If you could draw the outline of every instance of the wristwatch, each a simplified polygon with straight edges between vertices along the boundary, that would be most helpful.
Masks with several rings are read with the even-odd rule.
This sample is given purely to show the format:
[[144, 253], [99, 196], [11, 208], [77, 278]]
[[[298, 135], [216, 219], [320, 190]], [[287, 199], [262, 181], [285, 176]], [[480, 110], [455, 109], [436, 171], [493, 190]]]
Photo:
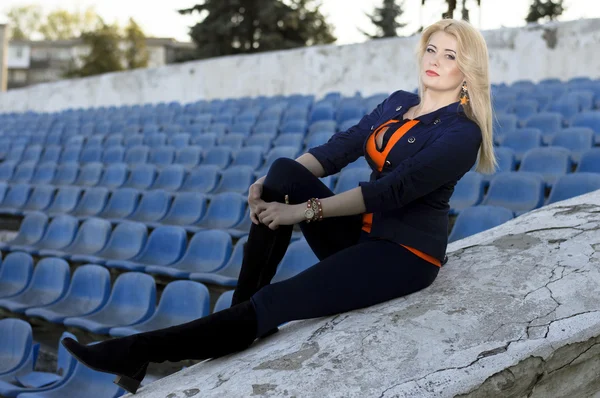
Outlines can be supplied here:
[[309, 223], [312, 221], [322, 220], [323, 216], [322, 211], [320, 200], [316, 198], [312, 198], [307, 201], [307, 207], [304, 213], [305, 222]]

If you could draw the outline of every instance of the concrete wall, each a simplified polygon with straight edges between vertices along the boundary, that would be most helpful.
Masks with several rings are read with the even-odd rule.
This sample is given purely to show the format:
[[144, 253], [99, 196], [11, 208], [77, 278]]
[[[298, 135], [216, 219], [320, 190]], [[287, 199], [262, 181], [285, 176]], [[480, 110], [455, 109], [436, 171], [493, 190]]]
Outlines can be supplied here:
[[[407, 38], [397, 38], [372, 41], [361, 44], [338, 46], [323, 46], [245, 56], [232, 56], [123, 73], [109, 74], [97, 77], [59, 82], [20, 89], [0, 95], [0, 111], [54, 111], [67, 108], [146, 103], [176, 100], [183, 102], [217, 98], [302, 93], [320, 96], [335, 89], [349, 96], [359, 89], [365, 96], [377, 92], [390, 92], [399, 88], [411, 90], [416, 87], [416, 67], [414, 52], [418, 36]], [[582, 75], [600, 78], [600, 56], [596, 50], [600, 41], [600, 18], [519, 28], [497, 30], [484, 32], [490, 51], [492, 82], [512, 82], [519, 79], [531, 79], [535, 81], [549, 77], [565, 79]]]
[[[7, 64], [8, 60], [8, 28], [6, 24], [0, 24], [0, 92], [6, 91], [7, 88], [8, 74]], [[4, 101], [3, 97], [0, 97], [0, 101]]]

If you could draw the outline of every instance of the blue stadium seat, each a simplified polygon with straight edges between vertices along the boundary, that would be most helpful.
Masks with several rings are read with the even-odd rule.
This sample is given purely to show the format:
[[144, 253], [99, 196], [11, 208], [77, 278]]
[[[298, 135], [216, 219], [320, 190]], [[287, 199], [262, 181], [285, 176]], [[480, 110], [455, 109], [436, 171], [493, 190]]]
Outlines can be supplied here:
[[70, 214], [81, 219], [84, 218], [95, 216], [103, 210], [107, 203], [110, 193], [107, 187], [92, 187], [87, 189], [86, 189], [82, 197], [77, 206]]
[[345, 169], [341, 171], [338, 178], [333, 191], [336, 194], [346, 191], [350, 190], [359, 186], [359, 181], [369, 181], [372, 170], [369, 168], [352, 168], [350, 169]]
[[500, 225], [514, 218], [513, 212], [507, 208], [496, 206], [480, 205], [467, 208], [458, 215], [453, 228], [449, 236], [449, 242], [453, 242], [470, 236], [490, 229]]
[[10, 181], [14, 184], [19, 183], [29, 183], [33, 177], [36, 166], [36, 161], [28, 161], [26, 162], [22, 162], [17, 165]]
[[159, 147], [154, 147], [151, 149], [148, 162], [155, 165], [159, 167], [163, 167], [172, 164], [175, 158], [175, 148], [170, 146], [161, 146]]
[[166, 215], [170, 207], [173, 197], [169, 192], [162, 190], [154, 190], [152, 191], [147, 191], [143, 193], [139, 204], [134, 213], [127, 217], [128, 220], [146, 223], [158, 222], [160, 220]]
[[600, 148], [592, 148], [582, 153], [581, 157], [577, 166], [576, 172], [585, 172], [600, 173]]
[[205, 228], [214, 229], [225, 229], [230, 228], [239, 223], [246, 210], [247, 198], [243, 195], [232, 192], [224, 192], [213, 196], [208, 206], [206, 214], [198, 223], [191, 227], [187, 227], [188, 230], [194, 231]]
[[259, 146], [251, 146], [242, 148], [235, 153], [234, 159], [230, 167], [237, 166], [247, 166], [251, 167], [256, 170], [262, 165], [263, 161], [263, 148]]
[[103, 149], [101, 145], [95, 146], [90, 146], [92, 147], [86, 145], [82, 150], [79, 158], [79, 162], [83, 164], [93, 162], [101, 162], [103, 153]]
[[123, 142], [123, 134], [117, 133], [113, 133], [115, 134], [111, 134], [106, 137], [104, 142], [105, 152], [106, 154], [106, 149], [111, 148], [117, 146], [121, 146], [122, 148]]
[[553, 146], [565, 148], [572, 152], [569, 154], [575, 163], [579, 162], [582, 153], [592, 148], [594, 144], [594, 133], [590, 128], [582, 127], [570, 127], [565, 128], [554, 136], [551, 142], [552, 147]]
[[[501, 172], [508, 172], [516, 170], [516, 163], [515, 152], [511, 148], [503, 147], [494, 147], [495, 155], [497, 162], [497, 166], [495, 172], [491, 174], [483, 174], [482, 176], [484, 181], [487, 185], [494, 175]], [[474, 165], [472, 169], [474, 171], [477, 165]]]
[[69, 145], [63, 148], [60, 158], [59, 163], [63, 164], [68, 163], [77, 163], [79, 160], [80, 154], [82, 150], [82, 146], [77, 144], [73, 145]]
[[54, 162], [48, 161], [50, 162], [39, 163], [37, 166], [33, 176], [30, 182], [32, 184], [50, 184], [54, 179], [57, 167], [57, 164]]
[[15, 171], [15, 169], [17, 165], [17, 163], [5, 160], [1, 163], [0, 164], [0, 181], [10, 181]]
[[454, 192], [449, 201], [450, 207], [450, 215], [457, 215], [466, 208], [477, 205], [482, 201], [484, 193], [484, 183], [483, 176], [479, 173], [471, 171], [465, 174], [458, 182], [454, 188]]
[[29, 145], [25, 150], [20, 160], [22, 162], [32, 162], [37, 163], [40, 159], [43, 151], [43, 147], [40, 145]]
[[202, 151], [202, 147], [198, 146], [191, 145], [186, 147], [185, 147], [178, 150], [174, 163], [182, 165], [187, 168], [192, 168], [197, 166], [201, 163], [203, 158]]
[[165, 133], [156, 133], [146, 134], [146, 130], [144, 133], [144, 145], [146, 145], [151, 148], [158, 148], [166, 146], [167, 136]]
[[47, 145], [44, 150], [44, 152], [41, 158], [40, 159], [40, 163], [48, 162], [52, 162], [56, 163], [59, 161], [61, 152], [62, 152], [62, 146], [58, 145]]
[[311, 111], [308, 117], [308, 122], [311, 123], [322, 120], [335, 120], [335, 111], [333, 106], [324, 103], [321, 105], [316, 105]]
[[5, 195], [8, 189], [8, 184], [5, 182], [0, 182], [0, 202], [1, 204], [4, 199]]
[[345, 105], [339, 106], [336, 112], [336, 120], [338, 124], [340, 124], [348, 120], [357, 119], [361, 119], [365, 114], [365, 109], [361, 106], [354, 104], [349, 104]]
[[25, 150], [25, 146], [23, 145], [16, 145], [14, 140], [9, 152], [7, 152], [5, 159], [4, 157], [4, 162], [13, 163], [17, 164], [16, 163], [20, 162], [23, 154]]
[[279, 127], [278, 129], [279, 123], [277, 119], [277, 121], [273, 120], [266, 120], [256, 124], [253, 129], [252, 135], [265, 135], [274, 138], [278, 133]]
[[192, 137], [191, 142], [192, 145], [201, 147], [203, 150], [207, 150], [215, 146], [216, 146], [217, 134], [213, 133], [205, 133], [200, 135], [196, 135]]
[[3, 201], [0, 205], [0, 214], [12, 214], [19, 210], [26, 204], [29, 199], [32, 192], [32, 186], [28, 184], [16, 184], [10, 186], [6, 193]]
[[55, 176], [51, 183], [54, 185], [73, 185], [78, 177], [79, 167], [78, 163], [65, 163], [61, 164], [57, 167]]
[[492, 98], [492, 102], [493, 108], [495, 112], [514, 113], [515, 102], [516, 100], [516, 96], [512, 94], [495, 94]]
[[511, 132], [505, 134], [501, 143], [502, 146], [513, 149], [515, 153], [515, 159], [520, 162], [525, 153], [531, 149], [542, 147], [542, 134], [539, 129], [531, 128], [523, 128], [518, 130]]
[[194, 320], [209, 315], [210, 305], [210, 298], [208, 288], [200, 283], [192, 281], [181, 280], [171, 282], [166, 285], [163, 291], [159, 302], [155, 312], [150, 318], [143, 322], [132, 326], [112, 328], [109, 330], [109, 334], [116, 337], [127, 336], [134, 334], [161, 329], [193, 321]]
[[301, 120], [290, 120], [285, 122], [280, 126], [280, 130], [281, 134], [289, 134], [296, 133], [300, 134], [305, 135], [307, 130], [307, 126], [306, 119]]
[[548, 145], [552, 140], [555, 134], [561, 131], [562, 127], [562, 116], [560, 113], [552, 112], [541, 112], [532, 116], [531, 116], [525, 124], [525, 127], [531, 128], [535, 128], [539, 129], [542, 133], [543, 138], [542, 139], [544, 144]]
[[168, 138], [168, 145], [174, 146], [173, 147], [177, 150], [179, 150], [188, 147], [190, 144], [191, 135], [188, 133], [179, 133], [173, 135]]
[[[76, 361], [59, 342], [57, 355], [56, 368], [54, 372], [50, 372], [33, 370], [20, 372], [13, 377], [17, 383], [13, 383], [0, 380], [0, 395], [10, 398], [19, 396], [23, 397], [35, 393], [43, 393], [58, 388], [71, 377], [75, 368]], [[75, 336], [68, 332], [63, 332], [59, 340], [69, 337], [76, 340]], [[34, 344], [34, 352], [37, 351]]]
[[99, 180], [98, 186], [105, 187], [109, 189], [114, 189], [122, 187], [125, 183], [128, 177], [129, 173], [127, 164], [123, 163], [114, 163], [106, 166], [100, 181]]
[[232, 149], [228, 147], [214, 147], [208, 149], [205, 153], [202, 165], [214, 165], [220, 168], [220, 169], [224, 169], [228, 167], [231, 161], [232, 155]]
[[370, 171], [370, 167], [364, 156], [361, 156], [355, 161], [347, 165], [343, 170], [347, 170], [357, 168], [369, 169]]
[[162, 225], [175, 225], [184, 226], [191, 225], [199, 221], [205, 214], [207, 206], [207, 199], [204, 194], [195, 192], [183, 192], [176, 194], [168, 212], [162, 219], [157, 222], [147, 224], [153, 227], [156, 227]]
[[[218, 137], [217, 142], [218, 146], [223, 147], [228, 147], [233, 150], [238, 150], [243, 146], [244, 140], [248, 134], [240, 133], [233, 133], [233, 132], [226, 135]], [[249, 134], [249, 129], [248, 132]]]
[[119, 188], [114, 191], [108, 201], [104, 209], [96, 217], [107, 219], [124, 219], [134, 212], [137, 207], [140, 197], [140, 191], [132, 188]]
[[40, 250], [38, 255], [45, 256], [50, 256], [59, 257], [67, 259], [73, 258], [74, 255], [92, 255], [101, 250], [106, 244], [111, 232], [111, 224], [108, 220], [92, 217], [90, 217], [83, 222], [79, 228], [72, 242], [67, 246], [59, 250], [48, 249]]
[[50, 205], [54, 199], [56, 187], [51, 185], [38, 185], [33, 187], [34, 188], [28, 200], [23, 207], [14, 213], [19, 215], [26, 214], [33, 211], [43, 211], [47, 209]]
[[148, 146], [142, 145], [136, 145], [127, 149], [125, 155], [124, 159], [124, 163], [131, 165], [136, 165], [143, 164], [147, 163], [149, 155], [150, 149]]
[[119, 145], [114, 145], [104, 149], [101, 161], [105, 164], [110, 164], [119, 163], [123, 162], [125, 154], [125, 148]]
[[272, 283], [276, 283], [290, 278], [305, 270], [319, 262], [319, 260], [314, 253], [304, 238], [291, 242], [272, 280]]
[[191, 169], [179, 191], [182, 192], [194, 192], [206, 194], [212, 192], [218, 184], [220, 179], [220, 168], [217, 166], [202, 165]]
[[236, 123], [232, 124], [227, 135], [235, 134], [238, 135], [245, 137], [249, 136], [251, 134], [254, 123], [252, 122], [238, 122], [240, 123]]
[[517, 129], [517, 125], [518, 121], [516, 115], [512, 114], [496, 114], [492, 117], [494, 118], [493, 122], [494, 122], [493, 130], [495, 135], [500, 139], [496, 142], [500, 142], [504, 134], [511, 132]]
[[33, 307], [26, 310], [25, 314], [30, 317], [38, 317], [54, 323], [62, 323], [65, 318], [82, 316], [90, 314], [100, 309], [107, 301], [109, 297], [111, 288], [110, 273], [107, 269], [101, 266], [92, 264], [86, 264], [75, 269], [68, 291], [62, 299], [49, 306], [39, 307]]
[[589, 128], [593, 130], [595, 135], [595, 144], [600, 144], [600, 111], [596, 110], [594, 111], [588, 111], [582, 112], [573, 117], [571, 125], [573, 127], [585, 127]]
[[564, 175], [558, 178], [551, 191], [546, 204], [549, 204], [568, 199], [600, 189], [600, 174], [583, 172], [577, 173]]
[[562, 116], [562, 123], [564, 127], [570, 126], [574, 117], [579, 111], [579, 105], [576, 103], [567, 101], [562, 98], [559, 98], [554, 101], [548, 106], [547, 110], [551, 112], [559, 112]]
[[186, 174], [186, 170], [184, 166], [175, 164], [171, 164], [163, 168], [158, 174], [153, 184], [150, 189], [154, 190], [158, 189], [167, 191], [172, 192], [179, 190], [182, 186], [185, 180]]
[[189, 275], [189, 279], [205, 283], [215, 284], [221, 286], [236, 286], [239, 276], [244, 255], [244, 245], [247, 241], [247, 235], [240, 238], [235, 245], [233, 251], [226, 264], [221, 268], [215, 271], [201, 272], [193, 272]]
[[99, 162], [91, 162], [86, 164], [81, 167], [80, 172], [75, 182], [75, 185], [90, 187], [95, 186], [100, 182], [103, 170], [103, 164]]
[[65, 326], [77, 327], [94, 333], [105, 334], [112, 328], [116, 327], [133, 325], [145, 321], [154, 313], [156, 302], [156, 287], [155, 282], [152, 276], [146, 274], [135, 272], [126, 272], [119, 275], [115, 281], [108, 302], [100, 310], [89, 315], [78, 317], [66, 317], [63, 322]]
[[0, 268], [0, 298], [6, 298], [18, 295], [22, 292], [29, 286], [33, 273], [33, 259], [29, 254], [15, 251], [15, 252], [8, 253], [4, 259]]
[[144, 137], [142, 134], [133, 134], [129, 135], [126, 135], [123, 140], [123, 144], [125, 147], [127, 149], [143, 145], [143, 141]]
[[155, 265], [151, 262], [143, 269], [147, 273], [165, 275], [175, 278], [188, 278], [191, 273], [196, 272], [213, 272], [223, 267], [231, 255], [232, 247], [232, 243], [231, 236], [226, 232], [222, 230], [205, 230], [196, 232], [190, 240], [184, 255], [177, 262], [163, 265]]
[[76, 255], [72, 256], [71, 260], [77, 262], [86, 263], [105, 264], [110, 260], [130, 260], [140, 253], [146, 243], [148, 235], [148, 231], [147, 226], [141, 223], [129, 221], [124, 221], [117, 224], [112, 232], [108, 241], [102, 250], [94, 255]]
[[518, 106], [515, 107], [514, 112], [517, 117], [519, 121], [519, 126], [524, 126], [530, 118], [538, 112], [539, 106], [538, 102], [534, 100], [528, 100], [522, 99], [518, 101]]
[[214, 307], [213, 312], [213, 313], [221, 311], [230, 307], [231, 305], [234, 290], [230, 290], [221, 294], [217, 300]]
[[282, 146], [286, 146], [295, 147], [300, 150], [304, 139], [304, 134], [291, 133], [289, 134], [283, 134], [279, 136], [273, 141], [273, 145], [277, 147]]
[[306, 148], [308, 149], [316, 147], [324, 144], [327, 143], [333, 134], [328, 132], [316, 132], [318, 133], [311, 134], [307, 139], [306, 144]]
[[572, 167], [572, 161], [570, 157], [570, 153], [567, 149], [559, 147], [544, 147], [542, 148], [535, 148], [527, 151], [523, 157], [519, 170], [519, 172], [531, 172], [541, 174], [547, 186], [551, 187], [556, 179], [560, 176], [569, 173]]
[[246, 194], [250, 185], [255, 181], [254, 168], [247, 166], [232, 166], [221, 173], [221, 179], [219, 184], [212, 193], [215, 194], [225, 192], [236, 192], [242, 194]]
[[308, 136], [312, 136], [313, 134], [322, 133], [328, 133], [331, 137], [336, 131], [337, 123], [332, 120], [322, 120], [310, 124], [308, 128]]
[[187, 242], [186, 232], [182, 227], [174, 226], [160, 226], [152, 231], [143, 249], [135, 257], [128, 260], [114, 260], [106, 261], [105, 265], [110, 268], [133, 271], [143, 271], [147, 265], [166, 265], [173, 264], [181, 258], [185, 250]]
[[260, 169], [256, 171], [256, 175], [262, 176], [266, 174], [273, 163], [276, 159], [283, 157], [293, 159], [295, 159], [299, 151], [297, 147], [283, 146], [278, 147], [274, 147], [266, 156], [264, 165]]
[[79, 202], [81, 198], [83, 192], [82, 188], [74, 186], [61, 186], [58, 190], [50, 207], [44, 211], [50, 216], [69, 213], [75, 209]]
[[491, 181], [487, 194], [481, 204], [487, 205], [504, 207], [514, 212], [517, 216], [531, 210], [542, 207], [544, 199], [544, 183], [541, 177], [532, 173], [520, 172], [504, 172], [496, 174]]
[[157, 170], [155, 165], [147, 164], [138, 164], [131, 166], [130, 171], [128, 178], [123, 187], [139, 189], [140, 190], [146, 190], [150, 188], [154, 183], [157, 175]]
[[6, 298], [0, 299], [0, 307], [15, 313], [23, 313], [28, 308], [48, 305], [52, 304], [62, 298], [66, 292], [69, 286], [70, 276], [70, 271], [68, 263], [62, 259], [49, 257], [39, 260], [34, 269], [31, 282], [25, 290], [18, 294]]
[[255, 134], [246, 138], [244, 145], [247, 147], [253, 147], [251, 146], [261, 147], [263, 152], [268, 152], [272, 146], [273, 136], [266, 134]]
[[19, 319], [8, 318], [0, 320], [0, 336], [3, 336], [0, 340], [0, 357], [3, 359], [0, 362], [0, 378], [9, 380], [14, 376], [25, 371], [28, 367], [32, 367], [31, 359], [33, 347], [32, 327], [26, 321]]

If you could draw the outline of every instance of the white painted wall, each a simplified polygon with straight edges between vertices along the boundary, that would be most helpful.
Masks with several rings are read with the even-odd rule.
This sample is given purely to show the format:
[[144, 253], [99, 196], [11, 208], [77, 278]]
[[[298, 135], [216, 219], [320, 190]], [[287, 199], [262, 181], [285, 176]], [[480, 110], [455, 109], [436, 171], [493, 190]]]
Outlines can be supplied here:
[[[224, 57], [89, 78], [63, 81], [24, 88], [0, 94], [0, 112], [32, 110], [41, 111], [54, 111], [72, 107], [87, 107], [147, 103], [176, 100], [184, 103], [204, 99], [301, 93], [321, 96], [330, 91], [339, 91], [349, 96], [359, 90], [365, 95], [380, 92], [390, 92], [399, 88], [411, 90], [416, 87], [416, 66], [414, 52], [418, 36], [408, 38], [381, 39], [360, 44], [337, 46], [322, 46], [252, 55]], [[565, 80], [576, 76], [600, 77], [600, 55], [597, 50], [600, 42], [600, 18], [483, 32], [489, 47], [492, 82], [496, 83], [527, 79], [538, 81], [549, 76]]]

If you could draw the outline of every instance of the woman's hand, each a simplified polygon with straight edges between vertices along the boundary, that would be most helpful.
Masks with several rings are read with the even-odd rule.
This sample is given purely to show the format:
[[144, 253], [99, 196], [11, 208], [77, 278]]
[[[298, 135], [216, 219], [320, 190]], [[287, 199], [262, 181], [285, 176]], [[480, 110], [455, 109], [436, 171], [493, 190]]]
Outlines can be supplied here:
[[257, 212], [256, 207], [258, 203], [262, 202], [261, 198], [263, 186], [263, 182], [266, 177], [262, 177], [259, 179], [249, 187], [248, 202], [250, 209], [250, 216], [251, 220], [254, 224], [258, 225], [260, 221], [257, 216]]
[[266, 225], [273, 230], [277, 229], [281, 225], [293, 225], [304, 220], [304, 216], [305, 204], [289, 205], [277, 202], [270, 202], [268, 203], [260, 200], [256, 207], [256, 211], [260, 222]]

